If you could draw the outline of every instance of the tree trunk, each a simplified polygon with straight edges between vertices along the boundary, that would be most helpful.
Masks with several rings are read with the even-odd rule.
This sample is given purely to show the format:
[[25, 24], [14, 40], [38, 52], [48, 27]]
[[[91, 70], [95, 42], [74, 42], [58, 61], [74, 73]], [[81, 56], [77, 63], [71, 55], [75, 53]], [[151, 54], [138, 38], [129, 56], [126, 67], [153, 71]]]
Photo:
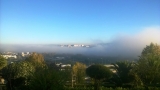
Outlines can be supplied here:
[[100, 81], [99, 80], [95, 80], [94, 85], [94, 90], [100, 90]]
[[73, 87], [73, 73], [72, 75], [72, 79], [71, 84], [72, 82], [72, 89]]

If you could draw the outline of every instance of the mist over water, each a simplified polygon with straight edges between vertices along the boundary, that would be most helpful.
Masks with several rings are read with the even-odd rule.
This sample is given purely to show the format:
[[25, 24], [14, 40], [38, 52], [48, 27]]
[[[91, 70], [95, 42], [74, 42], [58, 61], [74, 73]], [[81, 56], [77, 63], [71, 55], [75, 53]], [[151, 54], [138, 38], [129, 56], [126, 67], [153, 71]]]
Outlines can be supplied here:
[[78, 47], [74, 47], [70, 48], [66, 47], [62, 47], [55, 45], [52, 44], [48, 45], [28, 44], [23, 45], [21, 44], [18, 45], [14, 44], [15, 45], [7, 44], [0, 44], [0, 51], [6, 51], [23, 52], [47, 52], [64, 53], [76, 54], [93, 55], [109, 56], [116, 57], [126, 57], [137, 58], [141, 53], [141, 52], [146, 45], [149, 45], [151, 42], [156, 43], [160, 45], [160, 28], [158, 27], [155, 28], [151, 27], [150, 28], [146, 28], [141, 32], [137, 33], [139, 34], [132, 35], [128, 35], [124, 34], [118, 35], [109, 42], [95, 43], [97, 42], [90, 44], [93, 46], [89, 48]]

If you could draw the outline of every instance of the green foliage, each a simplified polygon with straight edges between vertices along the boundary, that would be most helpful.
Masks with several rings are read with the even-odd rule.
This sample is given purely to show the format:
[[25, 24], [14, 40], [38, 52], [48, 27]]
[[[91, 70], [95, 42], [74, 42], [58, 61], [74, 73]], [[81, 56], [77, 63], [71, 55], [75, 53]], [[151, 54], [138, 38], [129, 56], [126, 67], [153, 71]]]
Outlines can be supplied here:
[[[101, 90], [145, 90], [147, 89], [143, 87], [133, 88], [123, 88], [121, 87], [113, 88], [109, 87], [111, 88], [105, 87], [101, 87]], [[94, 88], [92, 87], [78, 87], [74, 88], [67, 88], [64, 90], [94, 90]], [[150, 87], [146, 90], [160, 90], [160, 88], [156, 87]]]
[[35, 66], [36, 70], [44, 68], [46, 68], [46, 66], [43, 55], [41, 54], [40, 54], [33, 52], [30, 56], [25, 59], [27, 61], [31, 63]]
[[2, 73], [3, 77], [7, 80], [7, 86], [9, 90], [12, 89], [17, 88], [17, 89], [24, 85], [27, 85], [28, 84], [28, 80], [30, 76], [34, 73], [35, 69], [33, 65], [31, 63], [24, 61], [23, 62], [13, 63], [8, 65], [4, 68], [2, 69]]
[[109, 68], [106, 67], [102, 65], [92, 65], [86, 69], [86, 73], [87, 75], [95, 80], [94, 83], [95, 84], [94, 87], [95, 90], [100, 90], [100, 85], [102, 81], [102, 80], [107, 79], [109, 79], [111, 77], [112, 73]]
[[31, 62], [34, 63], [43, 63], [44, 62], [44, 58], [42, 54], [39, 54], [35, 52], [33, 52], [30, 56], [26, 58], [26, 60]]
[[158, 56], [160, 56], [160, 46], [156, 44], [152, 43], [148, 46], [148, 44], [143, 50], [141, 54], [141, 57], [146, 55], [150, 54]]
[[0, 55], [0, 70], [6, 66], [7, 65], [7, 61], [4, 57]]
[[85, 71], [86, 69], [86, 65], [78, 62], [76, 62], [74, 66], [72, 68], [73, 73], [76, 77], [76, 82], [79, 83], [83, 83], [84, 81], [84, 79], [86, 75]]
[[64, 89], [64, 85], [67, 79], [67, 73], [63, 71], [57, 71], [53, 69], [42, 69], [42, 70], [35, 73], [34, 74], [31, 79], [30, 83], [29, 84], [29, 89], [32, 90], [62, 90]]
[[130, 74], [131, 69], [133, 68], [134, 64], [133, 62], [125, 61], [119, 61], [121, 62], [116, 62], [116, 64], [113, 64], [115, 68], [116, 72], [116, 73], [113, 78], [113, 81], [119, 86], [121, 86], [126, 83], [131, 83], [133, 80], [133, 75]]
[[148, 86], [152, 84], [153, 84], [157, 85], [155, 84], [160, 83], [160, 46], [156, 44], [151, 43], [150, 45], [145, 47], [143, 50], [138, 62], [135, 66], [133, 71], [135, 75], [139, 82], [142, 82], [143, 85]]
[[3, 75], [5, 75], [6, 79], [8, 77], [16, 79], [14, 78], [25, 77], [26, 77], [30, 75], [31, 75], [31, 72], [32, 74], [35, 70], [34, 66], [30, 63], [25, 61], [21, 62], [13, 63], [10, 64], [1, 71], [3, 71]]
[[109, 68], [106, 67], [102, 65], [92, 65], [86, 69], [86, 74], [92, 78], [99, 80], [109, 79], [111, 77], [112, 73]]

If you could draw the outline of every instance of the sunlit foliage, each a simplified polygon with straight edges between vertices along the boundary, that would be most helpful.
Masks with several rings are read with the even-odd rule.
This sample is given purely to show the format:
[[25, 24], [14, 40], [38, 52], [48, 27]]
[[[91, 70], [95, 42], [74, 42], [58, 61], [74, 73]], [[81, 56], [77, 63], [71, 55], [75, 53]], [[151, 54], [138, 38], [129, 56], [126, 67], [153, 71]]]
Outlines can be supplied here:
[[86, 71], [85, 73], [86, 67], [86, 65], [78, 62], [76, 62], [73, 67], [73, 69], [72, 67], [73, 73], [76, 77], [76, 82], [79, 83], [83, 83], [84, 81], [85, 76], [86, 74], [85, 75]]
[[25, 59], [27, 61], [33, 64], [37, 70], [38, 69], [41, 68], [39, 69], [46, 68], [46, 66], [43, 55], [38, 53], [33, 52], [30, 56]]
[[8, 65], [4, 68], [2, 70], [2, 74], [5, 79], [6, 81], [7, 79], [7, 85], [9, 89], [18, 88], [20, 88], [20, 86], [26, 85], [28, 84], [28, 80], [32, 74], [33, 74], [35, 70], [34, 66], [30, 63], [25, 61], [21, 62], [15, 63], [12, 63]]
[[0, 55], [0, 70], [7, 65], [7, 61], [4, 57]]
[[156, 44], [151, 43], [148, 47], [147, 45], [143, 50], [138, 62], [134, 68], [134, 72], [140, 83], [141, 82], [143, 83], [141, 84], [145, 86], [152, 85], [154, 84], [155, 85], [159, 83], [160, 83], [160, 46]]

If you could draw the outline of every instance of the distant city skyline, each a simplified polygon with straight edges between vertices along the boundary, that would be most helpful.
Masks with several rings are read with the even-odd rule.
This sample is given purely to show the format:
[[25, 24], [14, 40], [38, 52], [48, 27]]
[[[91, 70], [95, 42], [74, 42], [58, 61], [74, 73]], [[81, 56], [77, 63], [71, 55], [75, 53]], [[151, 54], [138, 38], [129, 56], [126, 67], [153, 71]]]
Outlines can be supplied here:
[[[43, 1], [39, 0], [1, 0], [0, 3], [0, 44], [82, 44], [99, 43], [103, 42], [104, 43], [110, 42], [114, 39], [118, 40], [117, 37], [135, 37], [142, 33], [142, 32], [146, 32], [149, 36], [153, 36], [154, 38], [142, 36], [142, 37], [154, 42], [156, 38], [156, 43], [160, 43], [160, 40], [157, 40], [159, 37], [160, 25], [160, 0], [120, 0], [122, 1], [116, 0], [47, 0]], [[153, 32], [147, 33], [149, 28], [150, 32], [153, 28]]]

